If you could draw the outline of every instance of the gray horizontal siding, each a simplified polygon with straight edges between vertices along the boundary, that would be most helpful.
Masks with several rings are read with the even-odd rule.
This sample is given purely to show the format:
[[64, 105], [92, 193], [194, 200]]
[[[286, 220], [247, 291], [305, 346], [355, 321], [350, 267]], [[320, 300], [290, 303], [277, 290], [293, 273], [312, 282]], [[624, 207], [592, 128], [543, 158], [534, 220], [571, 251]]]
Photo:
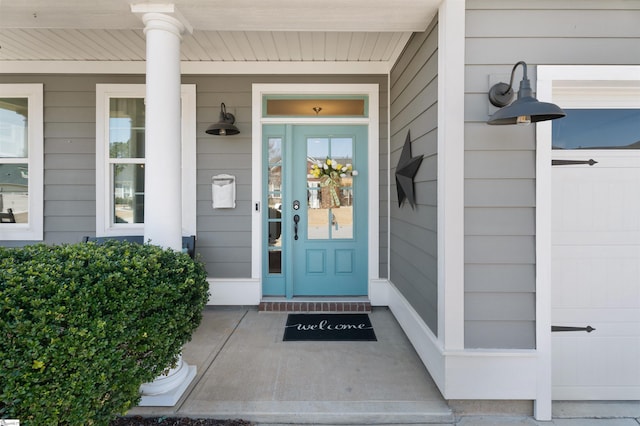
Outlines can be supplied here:
[[[487, 321], [481, 320], [465, 321], [465, 345], [469, 348], [488, 348], [515, 349], [532, 348], [532, 342], [535, 342], [535, 321], [531, 320], [518, 321], [510, 319], [506, 320]], [[470, 303], [473, 301], [467, 301], [464, 303]], [[508, 339], [504, 338], [509, 335]]]
[[[466, 0], [465, 141], [465, 346], [473, 348], [535, 348], [535, 126], [487, 126], [486, 119], [497, 109], [489, 105], [487, 94], [491, 82], [508, 81], [512, 67], [519, 60], [527, 61], [529, 77], [535, 89], [536, 64], [564, 65], [597, 64], [640, 64], [640, 2], [620, 0], [605, 1], [587, 0], [546, 0], [519, 2], [507, 0]], [[515, 76], [516, 89], [523, 72], [519, 66]]]
[[502, 292], [506, 293], [523, 292], [533, 293], [535, 290], [535, 265], [531, 264], [504, 264], [498, 269], [494, 265], [488, 264], [465, 264], [465, 275], [472, 276], [474, 280], [468, 280], [466, 284], [466, 289], [468, 293], [477, 293], [484, 292], [497, 293]]
[[436, 18], [425, 32], [414, 34], [391, 72], [391, 119], [390, 128], [391, 140], [389, 157], [392, 177], [395, 172], [408, 132], [411, 136], [411, 153], [413, 157], [423, 154], [423, 160], [414, 180], [416, 208], [412, 208], [406, 199], [399, 208], [395, 178], [390, 181], [390, 280], [421, 317], [435, 335], [438, 329], [437, 244], [437, 76], [438, 69], [437, 54], [438, 43], [437, 39], [438, 27]]
[[[251, 194], [252, 165], [251, 160], [252, 109], [252, 83], [374, 83], [380, 85], [380, 127], [386, 129], [387, 112], [386, 81], [385, 76], [210, 76], [204, 77], [184, 76], [183, 82], [197, 84], [197, 184], [198, 252], [205, 263], [210, 276], [218, 278], [241, 278], [251, 276], [251, 220], [253, 212], [253, 202]], [[211, 206], [211, 176], [226, 173], [236, 176], [237, 205], [234, 210], [214, 210]], [[227, 110], [236, 116], [236, 124], [242, 133], [231, 138], [216, 138], [205, 134], [206, 128], [218, 119], [221, 101], [225, 103]], [[379, 270], [383, 278], [387, 273], [386, 250], [381, 250]], [[386, 154], [386, 130], [381, 132], [379, 144], [381, 153]], [[386, 161], [381, 161], [379, 173], [381, 177], [380, 188], [387, 182], [382, 177], [386, 175]], [[381, 209], [380, 223], [386, 222], [386, 195], [381, 200], [385, 207]], [[380, 241], [387, 242], [386, 226], [380, 225]]]
[[466, 179], [464, 191], [465, 193], [464, 201], [467, 209], [474, 207], [504, 208], [515, 207], [535, 207], [535, 181], [531, 179]]
[[[251, 187], [252, 83], [372, 83], [380, 85], [380, 141], [380, 150], [385, 159], [380, 164], [381, 221], [379, 238], [386, 248], [388, 198], [386, 194], [387, 154], [387, 80], [385, 76], [183, 76], [183, 84], [197, 84], [197, 160], [195, 166], [197, 170], [197, 251], [205, 263], [210, 277], [225, 278], [245, 278], [251, 275], [251, 222], [252, 208]], [[45, 242], [51, 244], [80, 242], [84, 235], [95, 235], [95, 130], [96, 84], [144, 84], [144, 76], [76, 75], [42, 75], [22, 76], [0, 75], [0, 83], [44, 83], [44, 146], [45, 158], [44, 219]], [[237, 208], [229, 210], [214, 210], [211, 205], [211, 176], [227, 172], [237, 177]], [[234, 114], [241, 133], [231, 138], [216, 138], [204, 133], [207, 127], [218, 119], [222, 101], [226, 104], [228, 111]], [[381, 249], [379, 270], [382, 277], [387, 275], [387, 251]], [[26, 243], [0, 241], [4, 246], [18, 246]]]

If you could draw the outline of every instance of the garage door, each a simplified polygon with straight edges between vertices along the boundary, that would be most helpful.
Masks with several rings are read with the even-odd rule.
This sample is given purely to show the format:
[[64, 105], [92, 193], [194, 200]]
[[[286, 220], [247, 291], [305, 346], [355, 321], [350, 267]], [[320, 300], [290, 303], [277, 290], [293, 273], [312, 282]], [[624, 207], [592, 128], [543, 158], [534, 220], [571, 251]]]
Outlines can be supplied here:
[[[640, 115], [637, 111], [606, 111], [606, 119], [600, 125], [584, 111], [574, 112], [574, 117], [580, 116], [581, 126], [572, 127], [572, 122], [554, 124], [554, 143], [552, 177], [552, 325], [552, 356], [553, 400], [640, 400]], [[567, 133], [581, 133], [575, 141]], [[616, 119], [627, 117], [620, 124]], [[567, 110], [569, 118], [573, 111]]]

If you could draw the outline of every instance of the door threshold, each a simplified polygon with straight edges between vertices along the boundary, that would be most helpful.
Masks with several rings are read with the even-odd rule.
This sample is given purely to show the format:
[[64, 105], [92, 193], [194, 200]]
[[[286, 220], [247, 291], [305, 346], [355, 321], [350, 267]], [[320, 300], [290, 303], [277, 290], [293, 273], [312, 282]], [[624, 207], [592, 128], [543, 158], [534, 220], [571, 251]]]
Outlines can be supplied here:
[[367, 313], [371, 312], [371, 304], [368, 297], [364, 296], [362, 297], [298, 297], [294, 299], [278, 298], [263, 298], [258, 307], [258, 312], [293, 312], [308, 313], [337, 312], [352, 313], [356, 312], [361, 313]]

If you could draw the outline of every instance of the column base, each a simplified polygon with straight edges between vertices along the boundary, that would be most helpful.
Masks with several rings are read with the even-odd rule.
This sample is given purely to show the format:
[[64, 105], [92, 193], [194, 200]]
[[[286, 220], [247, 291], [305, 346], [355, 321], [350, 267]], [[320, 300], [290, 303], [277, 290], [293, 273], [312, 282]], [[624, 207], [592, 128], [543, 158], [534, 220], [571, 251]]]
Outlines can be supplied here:
[[181, 356], [178, 362], [178, 366], [172, 369], [165, 375], [160, 376], [152, 382], [141, 385], [140, 389], [143, 394], [138, 406], [162, 406], [164, 407], [175, 406], [178, 401], [196, 376], [197, 369], [196, 366], [191, 366], [183, 362]]

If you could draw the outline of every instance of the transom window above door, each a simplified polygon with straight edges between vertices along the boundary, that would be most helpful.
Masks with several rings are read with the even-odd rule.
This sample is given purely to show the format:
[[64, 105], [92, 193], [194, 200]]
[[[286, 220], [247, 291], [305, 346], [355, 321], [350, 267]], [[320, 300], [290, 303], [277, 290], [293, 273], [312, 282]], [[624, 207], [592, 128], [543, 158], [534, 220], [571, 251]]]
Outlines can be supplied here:
[[358, 96], [343, 95], [339, 96], [301, 95], [266, 95], [263, 100], [263, 117], [367, 117], [368, 106], [367, 97], [356, 95]]

